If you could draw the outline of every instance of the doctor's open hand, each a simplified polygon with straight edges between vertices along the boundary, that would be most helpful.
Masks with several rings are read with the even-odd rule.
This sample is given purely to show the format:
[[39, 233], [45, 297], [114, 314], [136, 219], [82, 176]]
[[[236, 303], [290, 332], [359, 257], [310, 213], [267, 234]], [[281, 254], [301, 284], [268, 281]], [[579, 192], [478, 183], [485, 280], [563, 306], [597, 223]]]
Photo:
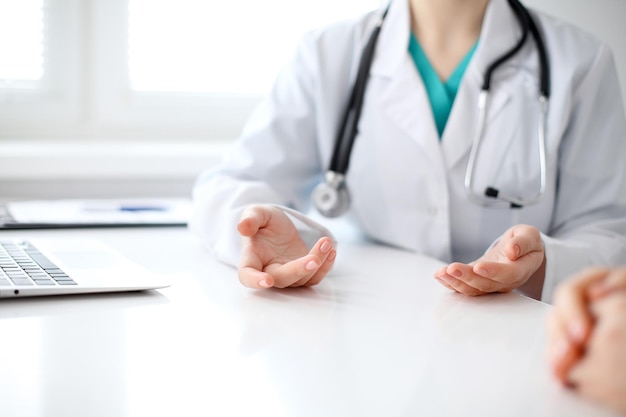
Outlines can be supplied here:
[[243, 249], [238, 270], [239, 278], [242, 284], [251, 288], [266, 288], [275, 287], [279, 288], [317, 285], [323, 279], [333, 266], [336, 256], [336, 251], [333, 246], [333, 241], [327, 237], [320, 238], [310, 251], [300, 236], [298, 231], [287, 215], [277, 206], [253, 205], [246, 208], [242, 214], [237, 228], [243, 239]]
[[539, 298], [545, 270], [545, 255], [544, 248], [540, 233], [535, 227], [524, 225], [516, 225], [508, 230], [476, 261], [466, 264], [456, 262], [441, 268], [435, 273], [435, 277], [441, 284], [454, 291], [467, 295], [474, 296], [497, 292], [509, 292], [517, 288], [524, 287], [528, 288], [529, 295]]

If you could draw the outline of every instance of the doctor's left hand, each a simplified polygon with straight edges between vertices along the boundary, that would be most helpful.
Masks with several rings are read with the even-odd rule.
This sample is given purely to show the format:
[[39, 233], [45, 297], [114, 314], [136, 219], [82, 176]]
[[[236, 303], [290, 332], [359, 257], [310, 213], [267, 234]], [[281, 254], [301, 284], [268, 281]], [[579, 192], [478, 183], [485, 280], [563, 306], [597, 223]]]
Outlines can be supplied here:
[[454, 291], [467, 295], [474, 296], [497, 292], [509, 292], [522, 286], [535, 287], [532, 296], [539, 299], [545, 271], [545, 254], [540, 232], [534, 227], [526, 225], [516, 225], [508, 230], [476, 261], [466, 264], [456, 262], [441, 268], [435, 273], [435, 277], [441, 284]]

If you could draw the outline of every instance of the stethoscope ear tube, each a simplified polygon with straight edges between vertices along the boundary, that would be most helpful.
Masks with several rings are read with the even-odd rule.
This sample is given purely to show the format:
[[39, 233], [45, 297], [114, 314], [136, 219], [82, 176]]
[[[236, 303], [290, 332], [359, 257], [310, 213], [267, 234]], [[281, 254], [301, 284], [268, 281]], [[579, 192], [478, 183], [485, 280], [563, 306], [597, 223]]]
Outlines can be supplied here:
[[373, 59], [378, 37], [384, 20], [388, 11], [388, 7], [381, 16], [367, 42], [360, 60], [356, 80], [349, 99], [349, 103], [342, 121], [342, 125], [335, 142], [335, 147], [328, 171], [326, 172], [324, 180], [314, 189], [312, 196], [313, 202], [320, 213], [327, 217], [337, 217], [346, 212], [350, 205], [350, 198], [345, 181], [345, 177], [348, 167], [353, 145], [358, 132], [358, 125], [363, 105], [364, 97], [369, 76], [369, 72]]
[[341, 128], [336, 138], [334, 151], [329, 168], [329, 171], [344, 175], [347, 171], [350, 157], [353, 145], [358, 132], [358, 125], [363, 105], [364, 97], [369, 76], [369, 71], [373, 60], [378, 38], [387, 10], [385, 10], [369, 38], [360, 60], [356, 79], [342, 123]]
[[509, 0], [509, 4], [513, 10], [522, 30], [522, 35], [518, 41], [513, 47], [490, 64], [487, 68], [484, 75], [482, 90], [487, 92], [490, 91], [492, 75], [497, 68], [517, 54], [523, 46], [527, 40], [530, 26], [529, 23], [530, 18], [526, 11], [525, 7], [517, 0]]
[[[547, 162], [545, 129], [550, 90], [549, 64], [546, 48], [538, 28], [528, 10], [517, 0], [508, 0], [522, 28], [522, 36], [513, 48], [504, 54], [489, 66], [484, 77], [484, 83], [479, 98], [479, 114], [477, 127], [468, 162], [464, 183], [465, 190], [469, 200], [479, 204], [484, 204], [483, 197], [501, 201], [513, 209], [518, 209], [528, 205], [536, 204], [543, 196], [546, 190]], [[518, 52], [526, 41], [529, 31], [534, 39], [538, 53], [540, 66], [539, 109], [537, 135], [540, 166], [540, 180], [539, 189], [536, 195], [528, 199], [523, 199], [504, 193], [492, 186], [487, 186], [482, 196], [474, 192], [474, 169], [476, 165], [485, 128], [490, 87], [492, 73], [502, 64]]]
[[536, 195], [528, 199], [519, 198], [502, 192], [498, 189], [492, 186], [487, 186], [482, 197], [474, 191], [474, 169], [476, 166], [478, 157], [485, 128], [486, 110], [488, 102], [489, 92], [486, 90], [482, 90], [479, 97], [479, 115], [476, 132], [469, 156], [464, 182], [464, 186], [468, 199], [475, 203], [483, 205], [484, 203], [483, 196], [506, 203], [510, 209], [519, 209], [539, 202], [543, 196], [546, 190], [547, 178], [547, 161], [545, 128], [549, 99], [542, 95], [538, 96], [539, 111], [537, 129], [537, 137], [538, 155], [540, 166], [540, 180], [539, 189]]
[[547, 106], [551, 93], [550, 75], [550, 63], [547, 54], [547, 50], [541, 34], [534, 20], [527, 9], [522, 6], [522, 11], [526, 16], [528, 23], [529, 29], [534, 38], [539, 58], [539, 62], [541, 70], [540, 73], [540, 90], [539, 99], [543, 107], [544, 103]]

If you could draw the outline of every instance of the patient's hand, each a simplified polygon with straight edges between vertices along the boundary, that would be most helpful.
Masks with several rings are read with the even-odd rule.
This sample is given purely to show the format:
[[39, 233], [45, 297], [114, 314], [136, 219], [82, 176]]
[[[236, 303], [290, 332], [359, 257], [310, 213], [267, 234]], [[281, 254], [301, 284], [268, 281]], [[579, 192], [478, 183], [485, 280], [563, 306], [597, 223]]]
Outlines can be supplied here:
[[549, 357], [556, 377], [564, 384], [570, 386], [584, 396], [620, 411], [626, 414], [626, 269], [604, 269], [589, 269], [560, 285], [556, 293], [554, 308], [549, 319]]
[[572, 367], [567, 377], [570, 384], [582, 395], [626, 414], [626, 291], [611, 294], [593, 303], [594, 314], [597, 320], [581, 360]]

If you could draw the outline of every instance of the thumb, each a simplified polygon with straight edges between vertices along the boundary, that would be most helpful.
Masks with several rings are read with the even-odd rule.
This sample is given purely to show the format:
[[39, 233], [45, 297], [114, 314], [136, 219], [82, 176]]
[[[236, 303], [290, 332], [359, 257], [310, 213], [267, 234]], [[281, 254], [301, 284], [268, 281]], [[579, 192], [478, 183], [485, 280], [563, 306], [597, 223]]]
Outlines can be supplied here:
[[506, 243], [505, 250], [506, 256], [513, 261], [530, 253], [543, 251], [543, 245], [540, 234], [536, 228], [522, 225], [513, 229], [512, 234]]
[[267, 221], [267, 217], [264, 210], [260, 207], [256, 206], [250, 206], [245, 209], [242, 214], [237, 227], [238, 232], [243, 236], [249, 237], [253, 236], [257, 233], [259, 229], [263, 227]]

